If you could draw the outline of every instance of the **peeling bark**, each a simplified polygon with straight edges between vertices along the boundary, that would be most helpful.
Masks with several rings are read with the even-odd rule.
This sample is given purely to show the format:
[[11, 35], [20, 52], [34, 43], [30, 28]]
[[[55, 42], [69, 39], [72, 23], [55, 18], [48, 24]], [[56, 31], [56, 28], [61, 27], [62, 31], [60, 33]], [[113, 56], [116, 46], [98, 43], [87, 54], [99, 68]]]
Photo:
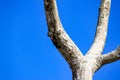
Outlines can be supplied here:
[[65, 59], [68, 63], [71, 69], [73, 76], [73, 80], [92, 80], [92, 77], [97, 70], [101, 68], [104, 64], [107, 64], [115, 61], [120, 59], [120, 47], [113, 51], [107, 54], [103, 54], [102, 56], [102, 52], [105, 44], [107, 34], [108, 22], [110, 10], [111, 0], [101, 0], [101, 5], [99, 11], [99, 15], [97, 27], [94, 41], [90, 49], [84, 57], [82, 54], [82, 53], [71, 39], [67, 34], [62, 26], [58, 13], [56, 2], [56, 0], [44, 0], [45, 11], [46, 13], [46, 17], [48, 28], [48, 35], [57, 49], [59, 50], [61, 54]]

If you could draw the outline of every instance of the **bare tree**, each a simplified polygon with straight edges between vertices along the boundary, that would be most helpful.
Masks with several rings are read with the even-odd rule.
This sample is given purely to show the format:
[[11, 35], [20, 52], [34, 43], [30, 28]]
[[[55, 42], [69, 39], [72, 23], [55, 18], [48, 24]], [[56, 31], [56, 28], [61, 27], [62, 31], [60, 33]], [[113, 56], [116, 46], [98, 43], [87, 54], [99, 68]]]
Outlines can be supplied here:
[[92, 80], [92, 77], [96, 71], [104, 65], [115, 61], [120, 59], [120, 47], [119, 47], [113, 51], [106, 54], [102, 54], [103, 49], [105, 44], [107, 32], [108, 24], [109, 15], [110, 11], [111, 0], [101, 0], [101, 2], [99, 10], [99, 16], [97, 26], [96, 32], [93, 44], [92, 45], [88, 52], [87, 52], [85, 56], [82, 55], [82, 53], [71, 39], [67, 34], [63, 28], [61, 23], [60, 20], [58, 13], [56, 2], [56, 0], [44, 0], [44, 4], [46, 13], [46, 17], [48, 26], [48, 34], [53, 43], [60, 52], [65, 59], [67, 61], [71, 68], [73, 77], [73, 80]]

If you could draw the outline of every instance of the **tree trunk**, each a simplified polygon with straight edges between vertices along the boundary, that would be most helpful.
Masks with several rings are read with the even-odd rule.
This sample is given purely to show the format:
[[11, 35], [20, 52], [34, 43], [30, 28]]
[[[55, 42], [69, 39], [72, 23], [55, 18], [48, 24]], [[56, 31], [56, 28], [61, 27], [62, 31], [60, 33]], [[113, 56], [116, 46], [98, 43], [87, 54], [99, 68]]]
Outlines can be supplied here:
[[78, 66], [80, 67], [76, 69], [74, 68], [76, 70], [72, 70], [73, 80], [92, 80], [92, 72], [91, 67], [87, 64], [85, 62], [85, 64]]

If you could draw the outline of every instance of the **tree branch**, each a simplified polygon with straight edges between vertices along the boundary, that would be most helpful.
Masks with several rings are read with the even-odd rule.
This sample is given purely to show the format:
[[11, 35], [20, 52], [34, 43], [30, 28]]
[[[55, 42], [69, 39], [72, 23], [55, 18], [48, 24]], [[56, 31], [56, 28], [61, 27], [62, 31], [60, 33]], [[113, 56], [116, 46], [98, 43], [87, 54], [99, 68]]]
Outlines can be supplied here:
[[94, 41], [90, 49], [87, 54], [98, 56], [102, 53], [105, 43], [107, 34], [108, 22], [110, 10], [111, 0], [101, 0], [101, 5], [99, 9], [99, 16], [97, 26], [95, 37]]
[[77, 64], [78, 62], [78, 61], [82, 60], [83, 56], [81, 52], [75, 44], [70, 38], [67, 34], [63, 28], [59, 18], [57, 7], [56, 2], [56, 0], [44, 0], [44, 4], [45, 8], [47, 21], [48, 27], [48, 34], [51, 39], [53, 43], [56, 47], [61, 53], [63, 56], [67, 61], [70, 65], [72, 68], [72, 66]]
[[103, 61], [101, 61], [103, 65], [106, 64], [111, 63], [115, 61], [120, 60], [120, 45], [118, 48], [111, 52], [110, 53], [101, 55], [101, 60]]

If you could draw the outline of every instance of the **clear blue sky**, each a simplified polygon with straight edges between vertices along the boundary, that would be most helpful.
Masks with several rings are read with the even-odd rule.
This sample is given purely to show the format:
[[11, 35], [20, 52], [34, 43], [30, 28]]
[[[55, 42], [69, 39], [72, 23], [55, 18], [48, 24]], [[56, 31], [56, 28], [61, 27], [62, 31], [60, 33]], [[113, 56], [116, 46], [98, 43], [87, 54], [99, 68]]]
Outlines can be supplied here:
[[[50, 40], [47, 35], [47, 28], [44, 9], [43, 0], [0, 0], [0, 54], [0, 80], [72, 80], [71, 70], [70, 69], [68, 65], [58, 51], [54, 46]], [[57, 0], [57, 1], [59, 12], [60, 17], [63, 25], [66, 31], [81, 50], [84, 54], [85, 54], [90, 47], [94, 38], [95, 30], [97, 22], [98, 15], [98, 11], [100, 0], [75, 0], [77, 1], [69, 0]], [[106, 53], [113, 50], [119, 45], [120, 45], [120, 8], [120, 0], [112, 0], [111, 13], [109, 23], [108, 34], [106, 44], [103, 53]], [[118, 61], [111, 64], [103, 66], [94, 76], [94, 80], [120, 80], [120, 61]]]

